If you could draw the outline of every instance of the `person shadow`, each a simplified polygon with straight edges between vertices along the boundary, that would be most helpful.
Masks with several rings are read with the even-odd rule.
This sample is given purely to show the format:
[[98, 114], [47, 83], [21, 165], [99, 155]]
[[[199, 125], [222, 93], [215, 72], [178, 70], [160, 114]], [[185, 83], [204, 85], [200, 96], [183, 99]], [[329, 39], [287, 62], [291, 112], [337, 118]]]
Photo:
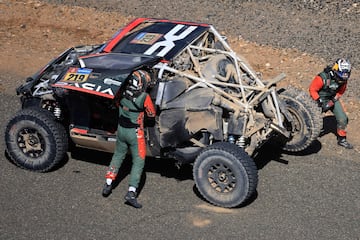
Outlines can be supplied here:
[[322, 137], [328, 134], [332, 134], [336, 136], [337, 134], [337, 122], [335, 116], [331, 115], [332, 116], [328, 115], [330, 116], [325, 116], [323, 119], [323, 129], [322, 129], [319, 137], [321, 138]]

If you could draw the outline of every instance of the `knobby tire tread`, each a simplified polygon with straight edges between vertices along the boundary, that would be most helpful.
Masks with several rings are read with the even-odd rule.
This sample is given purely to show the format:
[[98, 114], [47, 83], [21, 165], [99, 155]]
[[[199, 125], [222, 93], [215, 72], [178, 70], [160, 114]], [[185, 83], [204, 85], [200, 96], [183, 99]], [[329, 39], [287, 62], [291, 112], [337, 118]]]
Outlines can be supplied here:
[[290, 86], [285, 89], [280, 95], [281, 98], [290, 98], [294, 101], [303, 106], [303, 109], [306, 113], [308, 120], [310, 120], [311, 126], [308, 126], [311, 132], [309, 139], [304, 143], [306, 144], [289, 146], [285, 144], [283, 147], [283, 151], [294, 152], [300, 152], [304, 150], [310, 146], [312, 142], [316, 140], [319, 136], [322, 128], [323, 121], [321, 111], [317, 105], [305, 92], [298, 89]]
[[[5, 137], [7, 152], [12, 162], [16, 164], [18, 167], [32, 171], [39, 172], [48, 172], [58, 166], [65, 157], [68, 146], [67, 135], [65, 130], [63, 126], [59, 123], [54, 120], [54, 116], [46, 110], [36, 107], [32, 107], [18, 111], [9, 121], [6, 127], [5, 133]], [[40, 124], [43, 123], [41, 127], [45, 129], [50, 134], [54, 141], [55, 147], [55, 155], [52, 161], [43, 163], [39, 166], [27, 167], [22, 164], [26, 162], [26, 155], [20, 157], [24, 159], [22, 161], [15, 158], [19, 155], [13, 152], [18, 150], [14, 149], [11, 145], [10, 141], [10, 129], [16, 124], [24, 120], [33, 121]], [[30, 164], [25, 164], [28, 166]]]
[[[247, 173], [248, 183], [248, 187], [246, 195], [240, 201], [228, 202], [227, 203], [221, 202], [213, 202], [207, 194], [203, 192], [199, 189], [199, 191], [203, 198], [212, 204], [218, 206], [229, 208], [240, 206], [247, 202], [252, 195], [256, 192], [258, 181], [258, 170], [255, 163], [252, 159], [246, 152], [235, 145], [227, 142], [217, 142], [206, 148], [200, 153], [198, 157], [202, 155], [212, 151], [221, 152], [227, 153], [233, 155], [239, 162]], [[196, 159], [194, 164], [193, 171], [194, 179], [197, 180], [196, 175], [201, 162], [199, 162], [199, 158]]]

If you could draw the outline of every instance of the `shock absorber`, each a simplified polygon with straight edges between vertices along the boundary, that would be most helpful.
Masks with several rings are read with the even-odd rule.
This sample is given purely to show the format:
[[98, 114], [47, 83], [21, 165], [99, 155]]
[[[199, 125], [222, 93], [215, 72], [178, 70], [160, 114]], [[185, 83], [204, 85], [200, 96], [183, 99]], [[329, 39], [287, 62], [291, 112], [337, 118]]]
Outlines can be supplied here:
[[237, 140], [236, 144], [240, 147], [243, 148], [244, 148], [246, 144], [246, 140], [244, 136], [240, 136]]
[[57, 102], [48, 100], [45, 100], [43, 103], [42, 108], [43, 108], [49, 111], [50, 112], [52, 112], [55, 117], [55, 118], [59, 120], [61, 117], [61, 113], [62, 113], [61, 109], [58, 105]]
[[61, 115], [61, 108], [57, 106], [54, 108], [54, 116], [58, 119], [60, 119]]

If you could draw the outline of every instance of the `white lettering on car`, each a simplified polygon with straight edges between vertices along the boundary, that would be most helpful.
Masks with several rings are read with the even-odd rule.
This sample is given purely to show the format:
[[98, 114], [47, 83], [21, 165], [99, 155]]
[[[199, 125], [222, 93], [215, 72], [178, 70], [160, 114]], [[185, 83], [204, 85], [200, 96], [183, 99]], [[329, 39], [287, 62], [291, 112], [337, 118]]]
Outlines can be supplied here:
[[171, 30], [166, 34], [164, 36], [165, 40], [156, 43], [146, 50], [144, 54], [147, 55], [151, 55], [157, 50], [162, 47], [163, 49], [156, 55], [162, 57], [164, 56], [175, 46], [174, 41], [180, 40], [185, 38], [187, 36], [198, 27], [194, 26], [189, 27], [179, 35], [174, 35], [178, 32], [185, 26], [181, 24], [178, 24]]
[[82, 83], [84, 84], [74, 83], [75, 87], [82, 88], [93, 91], [99, 92], [104, 94], [108, 94], [112, 96], [114, 96], [114, 94], [111, 88], [109, 88], [103, 89], [102, 86], [90, 83]]

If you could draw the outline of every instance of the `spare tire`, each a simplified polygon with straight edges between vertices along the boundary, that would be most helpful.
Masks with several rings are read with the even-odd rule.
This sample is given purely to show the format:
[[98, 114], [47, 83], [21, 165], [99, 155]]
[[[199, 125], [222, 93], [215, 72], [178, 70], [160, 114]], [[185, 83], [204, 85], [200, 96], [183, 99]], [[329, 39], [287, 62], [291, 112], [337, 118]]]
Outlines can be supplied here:
[[313, 141], [317, 139], [321, 131], [323, 123], [322, 115], [321, 110], [313, 100], [303, 91], [292, 87], [288, 87], [288, 88], [281, 92], [280, 93], [280, 99], [282, 99], [293, 120], [284, 122], [284, 127], [291, 133], [290, 138], [283, 141], [282, 150], [290, 152], [299, 152], [304, 150], [310, 146]]

